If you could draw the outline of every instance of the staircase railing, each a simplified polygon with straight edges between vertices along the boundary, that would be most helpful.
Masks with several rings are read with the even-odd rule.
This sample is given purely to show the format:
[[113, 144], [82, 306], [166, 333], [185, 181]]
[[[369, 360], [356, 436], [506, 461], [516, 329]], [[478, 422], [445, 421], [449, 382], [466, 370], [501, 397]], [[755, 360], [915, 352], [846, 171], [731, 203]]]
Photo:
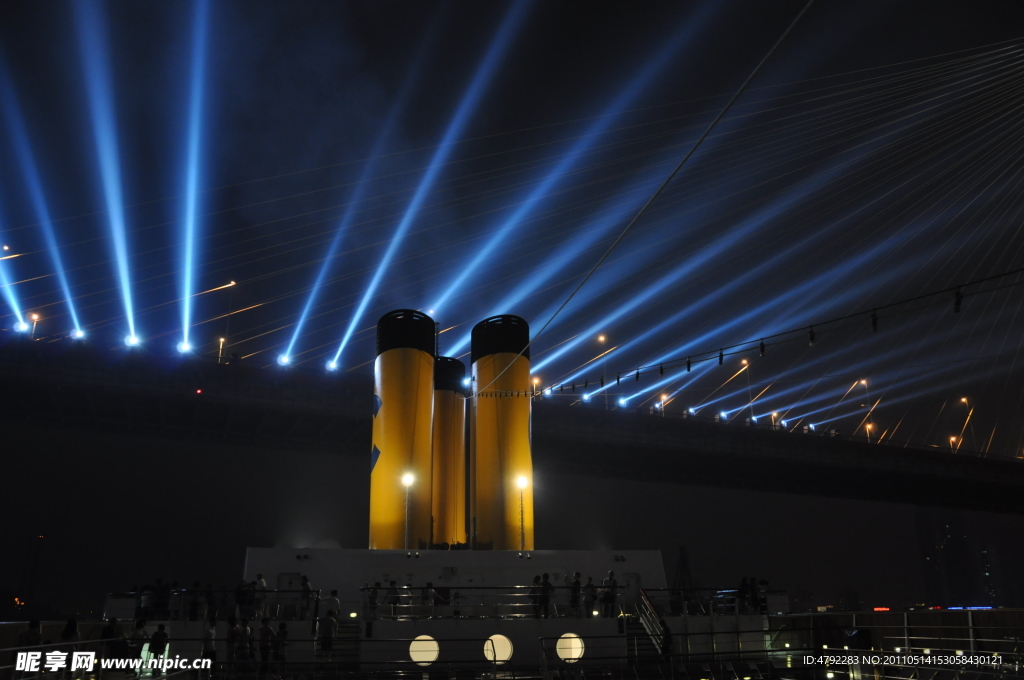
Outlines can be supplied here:
[[653, 643], [660, 654], [665, 655], [671, 653], [671, 633], [665, 621], [657, 611], [645, 591], [641, 588], [639, 592], [640, 596], [635, 606], [639, 620]]

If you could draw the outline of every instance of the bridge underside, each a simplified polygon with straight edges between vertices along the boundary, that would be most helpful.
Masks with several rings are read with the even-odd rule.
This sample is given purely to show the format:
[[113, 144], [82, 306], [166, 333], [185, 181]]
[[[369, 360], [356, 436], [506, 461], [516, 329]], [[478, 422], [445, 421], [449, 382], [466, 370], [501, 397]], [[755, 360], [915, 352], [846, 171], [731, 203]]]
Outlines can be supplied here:
[[[598, 403], [570, 407], [553, 400], [538, 400], [534, 407], [533, 442], [535, 465], [539, 471], [604, 478], [817, 495], [919, 505], [1024, 514], [1024, 461], [873, 444], [826, 436], [625, 411], [604, 411]], [[162, 366], [142, 356], [117, 363], [88, 351], [58, 354], [29, 348], [6, 348], [0, 351], [0, 421], [8, 428], [84, 431], [101, 447], [123, 436], [215, 443], [259, 449], [326, 453], [368, 459], [371, 433], [370, 379], [362, 376], [325, 376], [198, 362]]]

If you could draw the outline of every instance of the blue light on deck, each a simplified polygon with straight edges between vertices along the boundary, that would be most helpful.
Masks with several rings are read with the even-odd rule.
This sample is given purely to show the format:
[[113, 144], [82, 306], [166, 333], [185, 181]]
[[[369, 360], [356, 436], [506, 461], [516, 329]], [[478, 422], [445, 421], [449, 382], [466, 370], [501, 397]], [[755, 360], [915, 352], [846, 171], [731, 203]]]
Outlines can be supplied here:
[[467, 377], [462, 380], [462, 385], [465, 386], [469, 386], [471, 383], [471, 379]]
[[195, 250], [198, 216], [200, 161], [200, 152], [202, 137], [202, 118], [205, 76], [205, 63], [208, 17], [208, 0], [196, 0], [194, 18], [190, 92], [189, 96], [187, 152], [185, 176], [185, 196], [183, 222], [184, 227], [181, 276], [182, 304], [182, 345], [188, 346], [192, 315], [194, 286]]
[[19, 321], [13, 326], [17, 332], [26, 332], [30, 329], [30, 325], [23, 321]]
[[286, 354], [281, 354], [277, 360], [278, 364], [284, 366], [289, 365], [291, 361], [290, 357]]
[[71, 332], [71, 337], [75, 339], [83, 339], [85, 336], [85, 332], [81, 329], [76, 329]]
[[531, 3], [520, 2], [512, 4], [486, 54], [465, 93], [407, 207], [373, 276], [366, 288], [332, 361], [337, 362], [359, 324], [376, 291], [397, 251], [455, 146], [501, 59], [509, 46]]
[[720, 417], [722, 420], [726, 420], [728, 419], [728, 415], [727, 412], [723, 411], [720, 413]]
[[623, 406], [623, 407], [627, 405], [627, 399], [621, 397], [618, 401], [619, 406]]
[[[177, 344], [177, 348], [178, 352], [183, 354], [191, 352], [192, 348], [190, 344], [184, 341]], [[133, 342], [128, 344], [134, 344]]]
[[337, 361], [329, 361], [326, 365], [327, 370], [332, 371], [334, 371], [338, 369], [338, 365]]
[[696, 415], [696, 410], [693, 408], [689, 408], [688, 411], [690, 415]]
[[109, 42], [101, 13], [103, 5], [85, 0], [77, 0], [74, 4], [77, 22], [85, 84], [88, 97], [94, 144], [98, 162], [108, 225], [112, 241], [117, 278], [121, 288], [123, 305], [129, 332], [128, 338], [134, 338], [137, 345], [132, 296], [119, 148], [117, 136], [117, 120], [114, 106], [115, 98], [111, 76]]
[[126, 336], [124, 341], [127, 346], [132, 347], [139, 345], [140, 341], [138, 337], [134, 335], [130, 334], [130, 335]]
[[787, 422], [786, 420], [782, 420], [781, 423], [782, 427], [788, 427]]

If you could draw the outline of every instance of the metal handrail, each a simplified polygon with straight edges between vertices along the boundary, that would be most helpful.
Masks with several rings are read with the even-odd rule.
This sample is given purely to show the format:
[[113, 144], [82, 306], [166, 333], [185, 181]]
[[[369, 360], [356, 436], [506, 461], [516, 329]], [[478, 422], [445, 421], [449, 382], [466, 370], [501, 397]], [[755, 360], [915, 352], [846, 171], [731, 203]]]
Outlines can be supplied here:
[[639, 600], [635, 605], [639, 619], [660, 654], [665, 654], [667, 649], [671, 650], [671, 634], [667, 625], [654, 607], [643, 588], [639, 589], [640, 596]]

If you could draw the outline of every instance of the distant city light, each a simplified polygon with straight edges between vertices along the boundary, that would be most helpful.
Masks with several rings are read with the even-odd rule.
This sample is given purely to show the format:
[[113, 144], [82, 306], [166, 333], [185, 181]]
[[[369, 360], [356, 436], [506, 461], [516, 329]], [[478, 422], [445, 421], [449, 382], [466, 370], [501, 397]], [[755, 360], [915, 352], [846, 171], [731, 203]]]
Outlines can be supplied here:
[[202, 394], [202, 389], [197, 389], [196, 392], [196, 394]]
[[278, 357], [278, 364], [284, 366], [290, 364], [290, 358], [287, 354], [283, 354]]
[[126, 336], [124, 341], [126, 345], [131, 346], [137, 346], [140, 342], [138, 337], [130, 334], [131, 335]]

